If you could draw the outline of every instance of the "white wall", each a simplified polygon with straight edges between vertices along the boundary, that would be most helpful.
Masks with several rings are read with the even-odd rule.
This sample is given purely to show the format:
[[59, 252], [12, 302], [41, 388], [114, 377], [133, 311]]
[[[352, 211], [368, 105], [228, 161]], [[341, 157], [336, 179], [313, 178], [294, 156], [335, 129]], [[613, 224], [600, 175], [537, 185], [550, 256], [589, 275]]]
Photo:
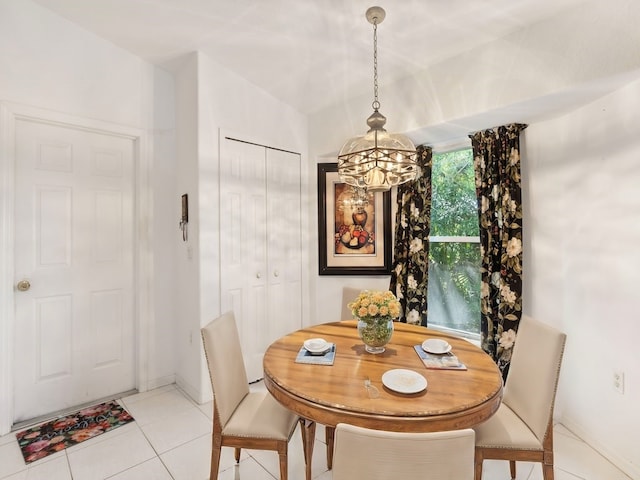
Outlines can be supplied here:
[[197, 255], [199, 242], [199, 221], [201, 214], [199, 207], [198, 164], [198, 152], [197, 148], [198, 130], [197, 107], [198, 103], [197, 84], [197, 56], [193, 54], [184, 59], [176, 76], [176, 135], [178, 167], [174, 181], [176, 190], [175, 199], [186, 193], [189, 198], [188, 242], [182, 242], [181, 237], [174, 253], [177, 267], [176, 283], [178, 287], [171, 296], [178, 314], [175, 320], [175, 335], [170, 344], [176, 357], [176, 382], [190, 395], [195, 399], [201, 398], [200, 387], [200, 363], [199, 358], [201, 343], [199, 328], [200, 306], [199, 276], [200, 266]]
[[[197, 400], [203, 402], [211, 398], [210, 385], [200, 346], [200, 328], [220, 314], [220, 298], [218, 188], [219, 129], [245, 140], [302, 153], [302, 178], [308, 177], [307, 132], [307, 118], [278, 101], [257, 87], [200, 53], [193, 53], [177, 70], [178, 128], [180, 168], [179, 181], [185, 191], [195, 192], [193, 205], [196, 212], [190, 222], [190, 243], [193, 249], [191, 261], [184, 254], [178, 255], [179, 283], [195, 288], [191, 293], [183, 292], [177, 301], [184, 314], [181, 318], [175, 343], [178, 358], [177, 377], [181, 386]], [[304, 296], [308, 298], [308, 285], [304, 282]], [[308, 257], [305, 250], [303, 258]]]
[[2, 39], [0, 50], [0, 91], [3, 99], [93, 119], [98, 119], [124, 125], [141, 127], [143, 123], [143, 98], [147, 93], [143, 80], [146, 71], [154, 68], [136, 57], [82, 29], [28, 0], [1, 0], [0, 5], [0, 35]]
[[[640, 355], [637, 344], [640, 337], [640, 296], [637, 291], [640, 284], [640, 149], [640, 82], [636, 82], [562, 118], [529, 126], [525, 133], [523, 178], [528, 185], [524, 223], [525, 241], [525, 312], [565, 331], [568, 336], [557, 402], [557, 416], [563, 424], [611, 458], [634, 478], [640, 478]], [[624, 372], [625, 388], [623, 396], [612, 388], [614, 370]]]
[[[640, 65], [640, 32], [635, 21], [640, 14], [640, 3], [632, 0], [612, 0], [608, 2], [589, 2], [554, 18], [524, 28], [508, 36], [432, 66], [421, 74], [395, 83], [385, 82], [383, 69], [380, 78], [381, 111], [388, 119], [386, 127], [391, 131], [408, 132], [417, 145], [424, 143], [434, 146], [456, 144], [466, 140], [468, 133], [513, 122], [534, 123], [574, 109], [638, 77]], [[371, 113], [371, 92], [367, 91], [360, 97], [350, 99], [310, 115], [310, 159], [318, 163], [337, 161], [337, 153], [348, 137], [366, 133], [366, 119]], [[339, 305], [343, 286], [360, 286], [365, 281], [377, 288], [387, 288], [389, 277], [352, 278], [346, 277], [317, 277], [317, 241], [314, 237], [312, 247], [312, 268], [316, 275], [312, 277], [312, 323], [335, 321], [340, 312]], [[316, 172], [313, 168], [309, 193], [311, 201], [309, 216], [316, 217]]]
[[[173, 382], [174, 360], [172, 347], [174, 316], [171, 297], [166, 294], [175, 290], [170, 239], [177, 235], [178, 206], [172, 207], [175, 163], [173, 147], [173, 81], [170, 74], [142, 61], [137, 57], [95, 36], [28, 0], [0, 0], [0, 101], [35, 107], [76, 119], [92, 121], [135, 129], [141, 133], [146, 154], [141, 161], [152, 165], [149, 181], [154, 191], [143, 192], [144, 203], [156, 206], [140, 213], [141, 225], [149, 225], [152, 245], [138, 254], [149, 266], [148, 274], [150, 297], [144, 308], [152, 314], [146, 325], [148, 342], [142, 350], [143, 357], [139, 359], [147, 368], [147, 377], [142, 380], [145, 388]], [[3, 275], [9, 271], [11, 259], [6, 234], [12, 228], [7, 223], [8, 213], [2, 206], [0, 222], [3, 231], [0, 240], [4, 258], [2, 268]], [[6, 306], [12, 294], [12, 285], [4, 285], [0, 298]], [[9, 334], [5, 327], [12, 312], [2, 311], [0, 335]], [[11, 182], [7, 164], [0, 163], [0, 178]], [[0, 398], [5, 399], [11, 396], [3, 383]], [[6, 346], [11, 339], [2, 338], [0, 344]], [[164, 258], [153, 257], [153, 248]]]
[[[416, 144], [455, 141], [473, 131], [513, 122], [539, 120], [544, 117], [550, 118], [561, 109], [573, 109], [629, 81], [624, 75], [640, 69], [640, 31], [637, 27], [637, 20], [640, 16], [640, 3], [635, 0], [610, 0], [606, 2], [588, 2], [547, 20], [525, 27], [503, 38], [471, 49], [464, 53], [432, 65], [415, 76], [396, 82], [386, 81], [384, 55], [380, 59], [380, 111], [388, 118], [387, 129], [391, 131], [408, 132]], [[366, 133], [366, 119], [371, 113], [372, 92], [367, 88], [360, 97], [348, 98], [338, 104], [330, 106], [310, 116], [310, 153], [317, 156], [337, 152], [348, 137]]]
[[175, 382], [176, 357], [172, 344], [180, 317], [173, 298], [179, 287], [177, 283], [176, 244], [182, 244], [182, 236], [178, 229], [181, 207], [179, 196], [181, 192], [176, 181], [176, 173], [178, 169], [176, 153], [176, 139], [175, 86], [174, 77], [166, 71], [155, 68], [154, 73], [153, 90], [151, 117], [149, 121], [152, 129], [150, 133], [152, 144], [151, 200], [153, 205], [153, 220], [150, 250], [153, 260], [153, 271], [149, 272], [153, 282], [153, 321], [149, 329], [150, 344], [148, 357], [150, 361], [148, 367], [149, 389]]

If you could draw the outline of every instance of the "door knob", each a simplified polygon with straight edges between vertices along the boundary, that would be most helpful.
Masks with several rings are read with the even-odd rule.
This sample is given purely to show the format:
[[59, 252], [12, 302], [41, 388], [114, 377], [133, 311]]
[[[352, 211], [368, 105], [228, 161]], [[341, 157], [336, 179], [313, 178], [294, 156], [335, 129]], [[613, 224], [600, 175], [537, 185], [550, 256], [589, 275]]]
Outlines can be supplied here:
[[30, 289], [30, 282], [27, 280], [26, 279], [19, 281], [17, 284], [17, 289], [20, 291], [26, 291]]

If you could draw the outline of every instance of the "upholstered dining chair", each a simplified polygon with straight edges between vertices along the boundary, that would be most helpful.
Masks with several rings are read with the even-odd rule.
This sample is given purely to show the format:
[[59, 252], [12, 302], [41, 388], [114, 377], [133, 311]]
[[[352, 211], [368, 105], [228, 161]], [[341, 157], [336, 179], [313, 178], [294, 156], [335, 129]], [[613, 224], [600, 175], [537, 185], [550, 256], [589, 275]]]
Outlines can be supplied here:
[[348, 303], [353, 302], [357, 297], [363, 289], [352, 287], [343, 287], [342, 298], [342, 308], [340, 320], [348, 320], [353, 318], [352, 311], [347, 307]]
[[333, 480], [351, 480], [363, 478], [370, 480], [387, 480], [391, 478], [397, 478], [405, 480], [469, 480], [473, 479], [474, 457], [474, 431], [470, 429], [451, 431], [420, 433], [393, 432], [381, 431], [341, 423], [336, 426], [334, 450]]
[[[210, 480], [217, 480], [222, 446], [234, 447], [236, 463], [240, 460], [241, 448], [245, 448], [277, 451], [279, 456], [280, 474], [281, 480], [288, 480], [288, 444], [300, 418], [277, 402], [268, 392], [250, 392], [236, 323], [232, 312], [227, 312], [201, 329], [201, 333], [214, 396], [213, 405], [213, 424]], [[306, 429], [301, 429], [304, 445], [308, 445], [304, 438]]]
[[553, 427], [553, 411], [562, 358], [567, 335], [554, 328], [524, 315], [520, 322], [512, 355], [509, 373], [505, 384], [503, 400], [496, 414], [483, 423], [475, 427], [476, 437], [475, 464], [475, 480], [481, 480], [483, 459], [509, 460], [511, 479], [516, 479], [516, 461], [542, 462], [543, 480], [554, 480]]

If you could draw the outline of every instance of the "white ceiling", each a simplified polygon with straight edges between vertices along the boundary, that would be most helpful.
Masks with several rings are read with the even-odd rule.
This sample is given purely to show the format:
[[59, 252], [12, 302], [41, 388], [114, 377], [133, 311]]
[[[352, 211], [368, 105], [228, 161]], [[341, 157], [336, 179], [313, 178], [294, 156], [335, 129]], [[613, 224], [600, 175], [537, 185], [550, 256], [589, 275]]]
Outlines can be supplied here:
[[[338, 101], [366, 91], [372, 94], [373, 28], [364, 17], [367, 8], [378, 3], [374, 0], [116, 0], [98, 1], [76, 0], [34, 0], [43, 6], [152, 63], [169, 69], [184, 54], [199, 50], [301, 112], [312, 113]], [[561, 15], [563, 11], [594, 0], [383, 0], [379, 3], [387, 12], [386, 20], [378, 27], [379, 73], [381, 84], [406, 76], [411, 76], [437, 62], [518, 31], [528, 25]]]

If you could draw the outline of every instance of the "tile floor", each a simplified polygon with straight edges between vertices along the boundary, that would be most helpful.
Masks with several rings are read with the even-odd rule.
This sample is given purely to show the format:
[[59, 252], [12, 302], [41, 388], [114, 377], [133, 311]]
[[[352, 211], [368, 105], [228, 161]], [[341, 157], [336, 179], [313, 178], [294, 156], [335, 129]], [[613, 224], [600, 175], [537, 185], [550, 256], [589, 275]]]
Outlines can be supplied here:
[[[209, 467], [211, 420], [211, 404], [197, 405], [173, 385], [123, 398], [121, 402], [137, 421], [25, 466], [14, 433], [0, 437], [0, 480], [204, 480], [208, 478]], [[556, 480], [630, 480], [628, 477], [561, 425], [555, 427]], [[244, 450], [239, 466], [235, 466], [232, 449], [223, 447], [219, 480], [275, 480], [279, 475], [277, 456], [274, 452]], [[331, 480], [332, 474], [326, 469], [324, 435], [323, 427], [318, 426], [312, 469], [314, 480]], [[304, 478], [304, 465], [300, 433], [296, 431], [289, 446], [289, 479], [300, 480]], [[509, 479], [508, 462], [485, 461], [483, 480], [505, 480]], [[518, 463], [517, 480], [543, 480], [539, 464]], [[265, 388], [259, 383], [251, 388]]]

